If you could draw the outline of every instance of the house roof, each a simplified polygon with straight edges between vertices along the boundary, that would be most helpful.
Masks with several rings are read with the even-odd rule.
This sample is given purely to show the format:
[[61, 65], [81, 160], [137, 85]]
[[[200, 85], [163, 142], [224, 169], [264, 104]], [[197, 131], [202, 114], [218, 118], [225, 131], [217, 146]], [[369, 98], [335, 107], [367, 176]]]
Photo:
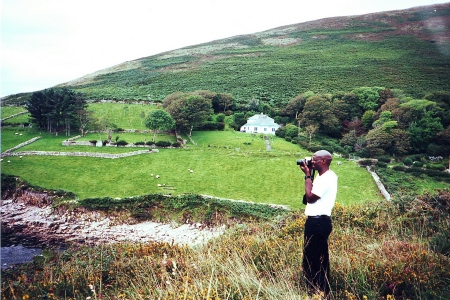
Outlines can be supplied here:
[[273, 118], [271, 118], [268, 116], [261, 113], [262, 114], [257, 114], [249, 118], [244, 126], [257, 126], [276, 127], [280, 127], [279, 125], [275, 123]]

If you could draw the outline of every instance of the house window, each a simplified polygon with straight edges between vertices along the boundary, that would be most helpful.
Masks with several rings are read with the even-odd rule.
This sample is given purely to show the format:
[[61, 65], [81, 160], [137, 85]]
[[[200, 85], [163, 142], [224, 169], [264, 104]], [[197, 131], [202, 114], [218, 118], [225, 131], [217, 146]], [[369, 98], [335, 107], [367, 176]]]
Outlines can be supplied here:
[[272, 128], [272, 132], [275, 132], [277, 130], [274, 128]]
[[256, 127], [254, 127], [254, 131], [258, 131], [258, 128]]
[[267, 128], [264, 128], [265, 133], [267, 130]]

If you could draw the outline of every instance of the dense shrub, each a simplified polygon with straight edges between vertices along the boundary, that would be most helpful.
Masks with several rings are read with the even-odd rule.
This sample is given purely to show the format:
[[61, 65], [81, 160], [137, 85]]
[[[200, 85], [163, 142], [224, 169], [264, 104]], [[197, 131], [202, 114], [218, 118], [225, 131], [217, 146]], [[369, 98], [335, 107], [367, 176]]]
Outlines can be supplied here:
[[442, 164], [427, 164], [424, 166], [428, 169], [433, 170], [443, 171], [447, 168]]
[[406, 169], [405, 166], [396, 165], [398, 166], [393, 166], [392, 169], [396, 171], [403, 171], [403, 173]]
[[387, 168], [387, 166], [388, 164], [384, 162], [381, 161], [377, 161], [376, 165], [379, 167], [383, 168]]
[[371, 159], [361, 159], [363, 160], [359, 160], [358, 163], [361, 166], [369, 166], [374, 164], [373, 160]]
[[97, 142], [97, 140], [91, 140], [89, 141], [90, 143], [95, 145]]
[[388, 156], [381, 156], [377, 158], [379, 162], [389, 163], [391, 162], [391, 158]]
[[145, 145], [145, 142], [141, 141], [133, 143], [136, 145]]
[[218, 114], [217, 114], [216, 118], [216, 122], [224, 122], [226, 116], [224, 115], [226, 114], [220, 113]]
[[414, 161], [423, 161], [425, 158], [425, 156], [420, 154], [416, 154], [408, 156]]
[[420, 161], [414, 161], [413, 163], [413, 167], [422, 167], [423, 165], [424, 164]]
[[154, 144], [158, 147], [159, 147], [166, 148], [164, 147], [169, 147], [173, 144], [169, 141], [159, 141]]
[[408, 157], [403, 160], [403, 164], [406, 166], [411, 166], [413, 164], [413, 160], [410, 158]]
[[116, 142], [116, 146], [124, 146], [129, 145], [127, 144], [129, 143], [124, 140], [120, 140]]
[[220, 130], [224, 130], [225, 126], [225, 123], [221, 122], [205, 122], [195, 127], [195, 130], [199, 131], [203, 131]]
[[286, 131], [284, 127], [282, 127], [278, 128], [275, 132], [275, 135], [278, 137], [284, 138], [286, 135]]

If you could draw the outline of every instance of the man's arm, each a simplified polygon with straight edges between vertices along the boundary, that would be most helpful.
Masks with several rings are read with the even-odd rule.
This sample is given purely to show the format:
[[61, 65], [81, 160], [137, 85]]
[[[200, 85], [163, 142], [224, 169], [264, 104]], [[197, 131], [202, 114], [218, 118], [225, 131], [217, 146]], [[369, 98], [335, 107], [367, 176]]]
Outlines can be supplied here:
[[306, 199], [308, 203], [315, 203], [318, 199], [319, 201], [320, 197], [312, 193], [312, 179], [310, 175], [309, 174], [305, 180], [305, 191]]

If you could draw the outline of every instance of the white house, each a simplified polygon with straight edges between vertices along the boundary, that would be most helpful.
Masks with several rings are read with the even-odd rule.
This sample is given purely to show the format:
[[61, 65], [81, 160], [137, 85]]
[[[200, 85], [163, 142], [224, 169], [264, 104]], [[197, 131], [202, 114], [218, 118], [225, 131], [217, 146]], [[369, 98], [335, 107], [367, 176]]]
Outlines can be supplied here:
[[262, 114], [257, 114], [253, 116], [248, 119], [246, 124], [243, 125], [240, 129], [241, 132], [253, 133], [274, 134], [277, 129], [281, 127], [281, 126], [275, 123], [273, 119], [268, 116], [261, 113]]

